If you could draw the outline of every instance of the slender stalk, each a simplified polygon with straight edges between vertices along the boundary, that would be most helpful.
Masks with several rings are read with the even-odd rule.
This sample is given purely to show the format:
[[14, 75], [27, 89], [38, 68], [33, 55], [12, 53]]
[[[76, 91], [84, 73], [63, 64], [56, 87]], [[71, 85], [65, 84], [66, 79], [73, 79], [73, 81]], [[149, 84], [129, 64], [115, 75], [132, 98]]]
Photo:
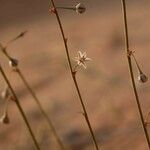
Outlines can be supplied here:
[[57, 134], [55, 129], [51, 121], [46, 113], [43, 108], [39, 100], [36, 95], [32, 89], [29, 85], [22, 73], [18, 68], [17, 71], [17, 72], [19, 76], [22, 80], [24, 84], [25, 85], [32, 96], [37, 104], [40, 110], [47, 122], [50, 128], [50, 129], [52, 132], [61, 150], [65, 150], [65, 148], [61, 140]]
[[10, 40], [7, 42], [5, 47], [7, 47], [14, 42], [21, 38], [25, 36], [25, 34], [29, 31], [24, 31], [22, 32], [14, 38]]
[[149, 111], [145, 119], [145, 124], [147, 124], [145, 125], [150, 124], [148, 120], [148, 119], [150, 115], [150, 111]]
[[[32, 89], [27, 81], [19, 68], [17, 67], [15, 70], [15, 71], [19, 76], [28, 90], [32, 96], [36, 103], [39, 108], [39, 109], [41, 112], [41, 113], [44, 117], [47, 122], [51, 132], [52, 132], [61, 150], [65, 150], [65, 148], [61, 140], [57, 134], [57, 133], [52, 123], [52, 122], [46, 113], [41, 104], [38, 98]], [[4, 49], [1, 43], [0, 46], [0, 47], [5, 56], [7, 57], [10, 62], [11, 58], [11, 57], [8, 53], [5, 48]]]
[[11, 92], [12, 93], [14, 98], [15, 98], [15, 102], [18, 109], [20, 113], [21, 114], [24, 121], [27, 127], [27, 129], [28, 129], [34, 143], [37, 150], [41, 150], [40, 149], [38, 142], [37, 142], [35, 137], [33, 133], [29, 123], [27, 119], [23, 109], [22, 110], [22, 106], [21, 106], [19, 101], [10, 83], [4, 71], [3, 70], [1, 64], [0, 66], [0, 71], [9, 88]]
[[150, 150], [150, 141], [147, 129], [145, 125], [143, 114], [139, 98], [135, 82], [134, 77], [133, 69], [132, 66], [131, 55], [129, 55], [131, 51], [130, 52], [129, 39], [128, 30], [127, 15], [126, 8], [126, 4], [125, 0], [121, 0], [122, 2], [122, 6], [124, 22], [125, 38], [126, 49], [127, 57], [129, 68], [129, 70], [131, 78], [133, 89], [137, 105], [141, 121], [144, 133], [144, 135], [145, 135], [149, 150]]
[[58, 7], [58, 6], [55, 8], [60, 9], [65, 9], [72, 10], [76, 10], [76, 8], [74, 7], [60, 7], [62, 6]]
[[60, 29], [64, 44], [67, 57], [67, 58], [69, 65], [70, 70], [72, 78], [74, 82], [75, 87], [77, 91], [79, 98], [83, 111], [84, 116], [90, 132], [93, 140], [94, 142], [94, 143], [96, 150], [99, 150], [98, 144], [97, 142], [92, 128], [91, 125], [87, 112], [85, 105], [82, 98], [81, 94], [76, 78], [76, 74], [73, 70], [70, 57], [69, 51], [66, 38], [64, 32], [60, 18], [58, 13], [57, 8], [55, 5], [54, 0], [51, 0], [51, 2], [55, 10], [55, 13], [58, 23]]

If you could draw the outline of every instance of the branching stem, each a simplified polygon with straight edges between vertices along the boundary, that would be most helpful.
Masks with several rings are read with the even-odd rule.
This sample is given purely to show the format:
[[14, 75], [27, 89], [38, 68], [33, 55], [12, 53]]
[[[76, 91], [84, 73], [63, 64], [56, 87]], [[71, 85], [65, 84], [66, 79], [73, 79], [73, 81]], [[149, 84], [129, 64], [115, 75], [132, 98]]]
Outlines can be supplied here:
[[[35, 101], [37, 105], [39, 108], [39, 109], [47, 122], [49, 126], [50, 130], [53, 134], [61, 150], [65, 150], [65, 148], [61, 140], [57, 134], [57, 133], [54, 126], [53, 126], [52, 122], [46, 113], [41, 104], [38, 98], [32, 89], [27, 81], [19, 68], [17, 67], [15, 70], [15, 71], [19, 76], [28, 90]], [[3, 47], [1, 43], [0, 46], [0, 48], [1, 50], [8, 59], [10, 61], [11, 61], [11, 57], [6, 50], [7, 49]]]
[[57, 9], [57, 7], [55, 5], [54, 0], [51, 0], [54, 10], [55, 8], [55, 13], [59, 26], [63, 40], [64, 44], [67, 57], [68, 63], [69, 63], [69, 67], [71, 72], [72, 78], [74, 82], [74, 84], [76, 88], [79, 98], [83, 111], [84, 116], [90, 132], [93, 140], [94, 142], [94, 143], [96, 150], [99, 150], [98, 144], [97, 142], [92, 128], [91, 125], [87, 112], [85, 105], [82, 98], [81, 93], [79, 88], [78, 83], [76, 79], [76, 74], [73, 69], [71, 62], [69, 51], [66, 39], [62, 25]]
[[40, 149], [38, 142], [37, 142], [35, 137], [33, 133], [29, 123], [27, 119], [23, 109], [22, 110], [22, 106], [21, 106], [19, 101], [10, 83], [6, 75], [3, 70], [1, 64], [0, 66], [0, 71], [9, 88], [12, 94], [15, 99], [15, 102], [18, 109], [20, 113], [21, 114], [24, 121], [27, 127], [27, 129], [28, 129], [30, 134], [32, 138], [34, 143], [37, 150], [41, 150]]
[[125, 0], [121, 0], [122, 4], [122, 8], [124, 21], [125, 39], [126, 49], [127, 57], [129, 68], [129, 70], [131, 78], [133, 89], [137, 105], [141, 121], [143, 129], [145, 135], [149, 150], [150, 150], [150, 141], [147, 129], [145, 125], [143, 114], [139, 98], [135, 82], [134, 77], [133, 69], [132, 67], [132, 63], [131, 56], [127, 54], [131, 53], [130, 52], [129, 40], [128, 29], [127, 17], [126, 6], [126, 2]]
[[17, 72], [19, 76], [22, 80], [24, 84], [27, 88], [30, 93], [34, 99], [40, 110], [42, 114], [46, 120], [50, 128], [50, 129], [54, 136], [61, 150], [65, 150], [65, 148], [61, 140], [57, 134], [57, 133], [53, 125], [51, 120], [49, 118], [42, 106], [38, 98], [32, 89], [29, 85], [21, 71], [18, 69], [15, 71]]

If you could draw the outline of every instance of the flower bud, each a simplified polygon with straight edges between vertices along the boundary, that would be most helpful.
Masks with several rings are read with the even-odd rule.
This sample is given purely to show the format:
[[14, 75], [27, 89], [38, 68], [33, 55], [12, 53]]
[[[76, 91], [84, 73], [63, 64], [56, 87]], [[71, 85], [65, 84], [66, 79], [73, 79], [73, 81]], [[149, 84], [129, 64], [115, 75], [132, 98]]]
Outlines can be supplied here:
[[2, 117], [0, 118], [0, 122], [4, 124], [9, 124], [10, 122], [9, 118], [7, 113], [4, 113]]
[[10, 67], [15, 68], [18, 66], [19, 61], [17, 59], [11, 58], [9, 61], [9, 63]]
[[81, 14], [85, 12], [86, 10], [85, 6], [81, 3], [80, 3], [75, 6], [76, 8], [76, 12], [79, 14]]
[[5, 100], [10, 100], [15, 101], [16, 100], [14, 96], [12, 94], [9, 88], [7, 86], [5, 89], [1, 94], [2, 98]]
[[142, 83], [144, 83], [148, 81], [148, 78], [145, 74], [141, 73], [140, 74], [138, 77], [138, 81]]
[[4, 88], [6, 89], [1, 93], [2, 98], [4, 99], [8, 99], [11, 94], [10, 95], [10, 91], [8, 87]]

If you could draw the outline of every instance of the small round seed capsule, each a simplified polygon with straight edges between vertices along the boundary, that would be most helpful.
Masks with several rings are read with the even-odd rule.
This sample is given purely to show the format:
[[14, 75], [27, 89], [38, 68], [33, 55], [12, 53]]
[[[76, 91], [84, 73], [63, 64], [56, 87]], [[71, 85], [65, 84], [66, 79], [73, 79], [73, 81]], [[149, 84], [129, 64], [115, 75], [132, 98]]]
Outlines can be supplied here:
[[9, 124], [10, 122], [9, 118], [7, 113], [4, 113], [2, 117], [0, 118], [0, 122], [4, 124]]
[[138, 81], [142, 83], [144, 83], [148, 81], [148, 78], [145, 74], [141, 73], [140, 74], [138, 77]]
[[9, 61], [9, 63], [10, 67], [15, 68], [18, 66], [19, 61], [17, 59], [11, 58]]
[[75, 6], [76, 8], [76, 12], [79, 14], [81, 14], [85, 12], [86, 11], [86, 7], [81, 3], [80, 3]]

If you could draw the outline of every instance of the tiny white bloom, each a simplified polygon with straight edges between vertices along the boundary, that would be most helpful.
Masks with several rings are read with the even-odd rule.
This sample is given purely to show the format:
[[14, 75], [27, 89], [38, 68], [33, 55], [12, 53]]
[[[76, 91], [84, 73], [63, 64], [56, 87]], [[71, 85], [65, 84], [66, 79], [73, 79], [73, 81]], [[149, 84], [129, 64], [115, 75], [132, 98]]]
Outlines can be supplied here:
[[75, 61], [77, 61], [77, 65], [80, 66], [82, 66], [86, 69], [87, 68], [86, 63], [86, 61], [90, 61], [92, 59], [88, 58], [87, 57], [86, 52], [82, 53], [81, 51], [78, 51], [78, 55], [79, 56], [75, 57]]

